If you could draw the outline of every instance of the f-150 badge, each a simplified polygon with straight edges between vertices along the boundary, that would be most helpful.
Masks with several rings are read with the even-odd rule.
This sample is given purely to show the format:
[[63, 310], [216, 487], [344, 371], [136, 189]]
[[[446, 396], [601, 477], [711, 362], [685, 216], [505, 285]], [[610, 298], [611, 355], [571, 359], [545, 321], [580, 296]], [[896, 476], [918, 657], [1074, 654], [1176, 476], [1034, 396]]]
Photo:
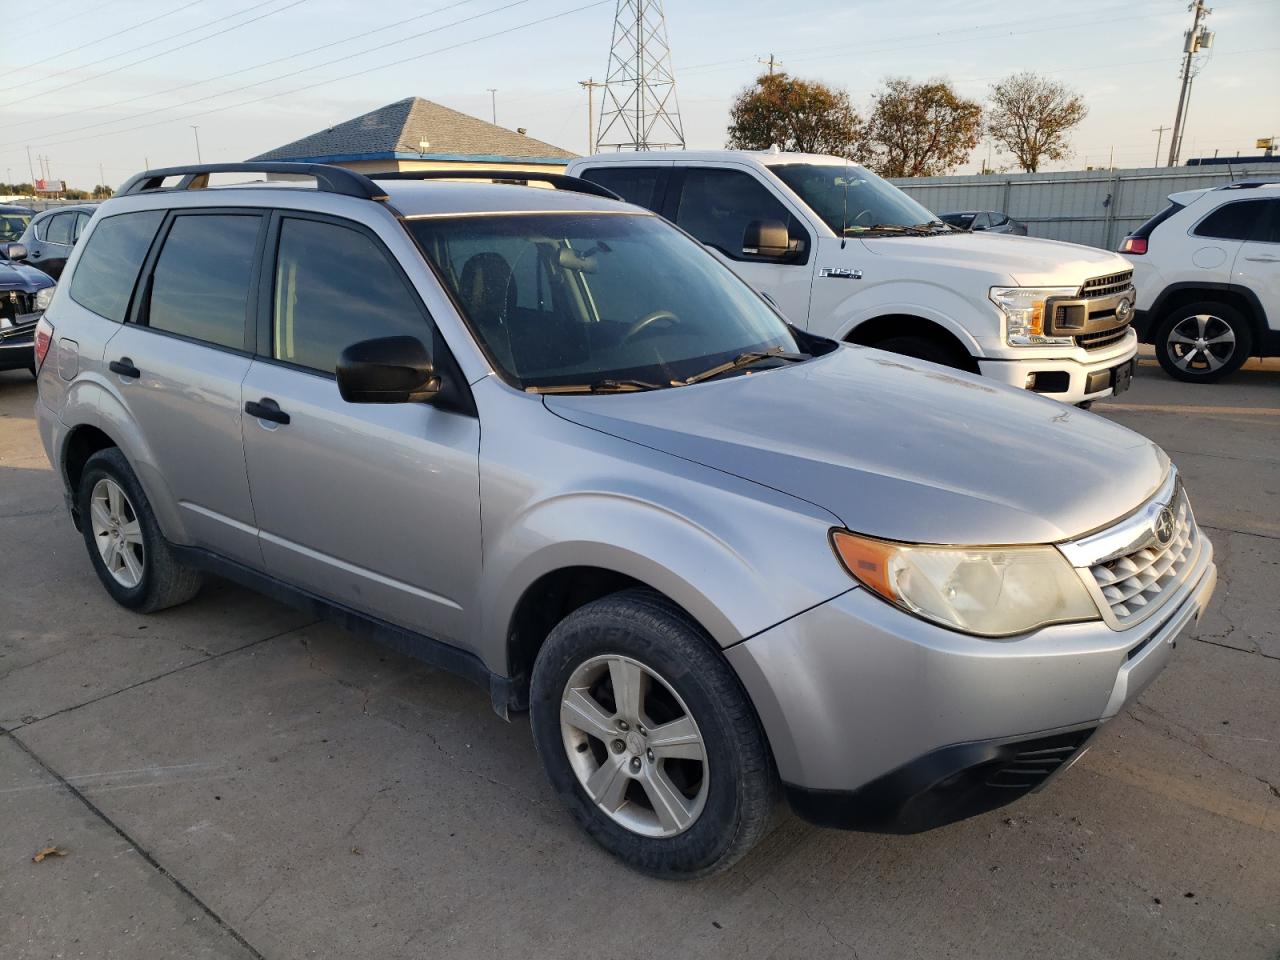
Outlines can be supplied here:
[[860, 269], [856, 269], [835, 267], [824, 267], [819, 269], [819, 277], [826, 277], [859, 280], [863, 278], [863, 273]]

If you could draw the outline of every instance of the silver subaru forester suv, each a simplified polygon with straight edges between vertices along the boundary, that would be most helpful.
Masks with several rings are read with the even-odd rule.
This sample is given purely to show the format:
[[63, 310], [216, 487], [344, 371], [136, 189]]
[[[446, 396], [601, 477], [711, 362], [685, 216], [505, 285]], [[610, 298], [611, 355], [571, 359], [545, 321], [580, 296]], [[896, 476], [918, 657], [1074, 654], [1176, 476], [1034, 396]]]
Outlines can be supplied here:
[[528, 710], [536, 747], [552, 787], [588, 834], [629, 865], [662, 876], [691, 877], [726, 868], [764, 834], [778, 794], [816, 824], [889, 832], [913, 832], [989, 810], [1041, 786], [1080, 755], [1097, 729], [1149, 684], [1208, 602], [1217, 574], [1171, 462], [1152, 442], [1096, 416], [939, 366], [807, 335], [676, 227], [587, 183], [543, 174], [486, 175], [545, 184], [420, 182], [439, 173], [372, 178], [329, 166], [258, 164], [147, 171], [98, 209], [37, 331], [38, 426], [99, 579], [119, 604], [145, 613], [191, 599], [207, 570], [311, 609], [485, 686], [499, 715]]

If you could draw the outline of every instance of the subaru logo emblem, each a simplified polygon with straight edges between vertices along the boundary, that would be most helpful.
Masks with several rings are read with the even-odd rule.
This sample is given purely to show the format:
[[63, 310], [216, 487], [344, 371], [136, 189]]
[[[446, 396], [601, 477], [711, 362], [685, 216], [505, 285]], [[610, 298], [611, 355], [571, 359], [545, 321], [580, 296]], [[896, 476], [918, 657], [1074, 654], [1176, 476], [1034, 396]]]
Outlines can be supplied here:
[[1117, 319], [1125, 322], [1129, 319], [1132, 312], [1132, 303], [1126, 298], [1119, 301], [1116, 307], [1115, 311]]
[[1174, 515], [1170, 507], [1166, 506], [1161, 508], [1155, 519], [1153, 526], [1153, 532], [1157, 542], [1162, 546], [1166, 546], [1173, 540], [1176, 525]]

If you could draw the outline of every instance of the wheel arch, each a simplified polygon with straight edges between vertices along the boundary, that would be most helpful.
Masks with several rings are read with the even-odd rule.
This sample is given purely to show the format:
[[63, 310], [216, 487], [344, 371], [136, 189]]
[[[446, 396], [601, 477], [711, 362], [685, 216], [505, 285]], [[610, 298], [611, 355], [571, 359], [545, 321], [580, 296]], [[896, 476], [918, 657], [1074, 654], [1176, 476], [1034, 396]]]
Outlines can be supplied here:
[[96, 425], [84, 423], [71, 428], [63, 441], [60, 459], [62, 479], [70, 495], [72, 517], [77, 529], [80, 529], [81, 520], [76, 495], [85, 466], [90, 457], [102, 450], [120, 446], [113, 437]]
[[1265, 309], [1254, 291], [1238, 284], [1189, 281], [1170, 284], [1158, 295], [1149, 311], [1152, 319], [1145, 329], [1144, 342], [1153, 343], [1158, 329], [1170, 312], [1198, 301], [1218, 301], [1239, 310], [1248, 320], [1253, 337], [1252, 354], [1256, 355], [1268, 339], [1269, 329]]
[[977, 372], [974, 350], [949, 327], [935, 320], [912, 313], [889, 313], [878, 315], [863, 321], [847, 332], [844, 338], [846, 342], [872, 347], [894, 337], [917, 337], [942, 344], [969, 358], [973, 365], [973, 372]]

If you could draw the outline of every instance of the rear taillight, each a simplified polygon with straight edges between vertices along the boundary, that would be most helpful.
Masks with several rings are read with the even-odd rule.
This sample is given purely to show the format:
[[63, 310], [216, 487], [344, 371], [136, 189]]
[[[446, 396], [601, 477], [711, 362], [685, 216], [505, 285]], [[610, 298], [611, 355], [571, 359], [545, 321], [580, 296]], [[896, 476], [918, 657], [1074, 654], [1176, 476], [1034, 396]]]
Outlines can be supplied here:
[[1138, 237], [1130, 236], [1125, 238], [1119, 252], [1123, 253], [1139, 255], [1145, 255], [1148, 251], [1148, 240], [1144, 237]]
[[49, 352], [52, 341], [54, 330], [52, 323], [47, 318], [42, 316], [36, 327], [34, 338], [35, 367], [38, 372], [42, 366]]

